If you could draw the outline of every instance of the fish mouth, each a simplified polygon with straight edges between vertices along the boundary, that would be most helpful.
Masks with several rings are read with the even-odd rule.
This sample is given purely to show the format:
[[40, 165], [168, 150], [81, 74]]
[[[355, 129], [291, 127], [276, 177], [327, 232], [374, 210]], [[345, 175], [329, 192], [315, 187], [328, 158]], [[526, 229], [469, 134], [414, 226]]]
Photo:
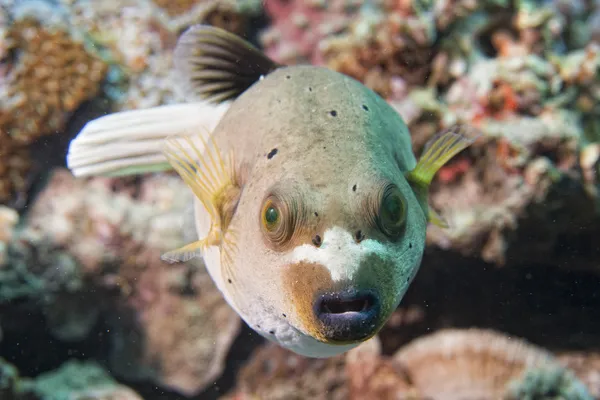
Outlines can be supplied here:
[[376, 333], [380, 324], [382, 310], [380, 296], [372, 290], [364, 290], [348, 289], [343, 291], [329, 292], [318, 295], [314, 303], [314, 313], [322, 328], [323, 340], [328, 343], [337, 343], [342, 344], [353, 343], [366, 340]]

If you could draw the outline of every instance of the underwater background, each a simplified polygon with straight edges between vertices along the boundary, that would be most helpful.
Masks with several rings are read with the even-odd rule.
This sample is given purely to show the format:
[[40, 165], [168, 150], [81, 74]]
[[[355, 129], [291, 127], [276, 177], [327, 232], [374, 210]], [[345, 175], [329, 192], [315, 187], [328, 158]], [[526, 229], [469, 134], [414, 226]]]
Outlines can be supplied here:
[[[91, 0], [0, 0], [0, 400], [334, 399], [600, 399], [600, 0]], [[221, 27], [248, 39], [279, 63], [323, 65], [357, 79], [387, 99], [409, 125], [416, 155], [434, 134], [459, 122], [477, 127], [484, 136], [441, 170], [432, 185], [431, 203], [451, 225], [447, 230], [430, 225], [421, 269], [401, 304], [378, 336], [348, 353], [328, 359], [306, 359], [268, 342], [248, 328], [226, 303], [201, 264], [163, 264], [159, 255], [184, 244], [179, 227], [192, 196], [176, 173], [159, 173], [123, 178], [75, 178], [64, 164], [68, 145], [87, 122], [108, 113], [187, 101], [175, 87], [172, 54], [179, 34], [197, 22]]]

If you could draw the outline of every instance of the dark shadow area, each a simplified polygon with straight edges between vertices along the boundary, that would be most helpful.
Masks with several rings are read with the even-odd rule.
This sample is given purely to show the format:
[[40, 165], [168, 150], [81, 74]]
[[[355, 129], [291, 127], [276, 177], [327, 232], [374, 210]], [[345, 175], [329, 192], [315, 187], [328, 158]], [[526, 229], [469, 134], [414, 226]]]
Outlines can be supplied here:
[[415, 323], [384, 328], [381, 334], [386, 354], [391, 354], [403, 344], [417, 337], [439, 329], [452, 327], [465, 328], [474, 327], [494, 329], [523, 338], [554, 351], [567, 350], [600, 349], [600, 319], [595, 317], [600, 313], [600, 275], [581, 271], [575, 272], [544, 265], [513, 266], [504, 268], [488, 265], [479, 260], [466, 258], [456, 254], [429, 249], [425, 255], [421, 269], [401, 304], [400, 309], [411, 307], [421, 310], [423, 318]]
[[92, 359], [104, 365], [110, 344], [110, 340], [106, 340], [107, 327], [101, 320], [97, 323], [85, 340], [68, 342], [57, 340], [47, 328], [46, 321], [40, 310], [34, 308], [27, 304], [18, 305], [11, 302], [0, 307], [0, 321], [2, 325], [2, 339], [0, 343], [0, 356], [18, 368], [21, 376], [28, 377], [34, 377], [40, 374], [54, 370], [70, 359], [77, 359], [81, 360]]

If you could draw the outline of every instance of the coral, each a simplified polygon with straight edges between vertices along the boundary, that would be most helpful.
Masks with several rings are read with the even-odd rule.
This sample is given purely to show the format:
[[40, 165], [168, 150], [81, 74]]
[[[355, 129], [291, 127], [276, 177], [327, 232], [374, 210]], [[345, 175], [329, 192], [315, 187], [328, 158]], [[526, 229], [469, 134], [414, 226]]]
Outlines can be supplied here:
[[344, 355], [325, 360], [303, 358], [272, 344], [267, 344], [254, 353], [239, 375], [236, 389], [225, 398], [239, 400], [257, 398], [281, 399], [320, 398], [430, 400], [445, 399], [511, 399], [518, 391], [522, 399], [529, 398], [549, 388], [559, 388], [562, 395], [576, 394], [580, 396], [562, 398], [591, 399], [586, 387], [550, 352], [517, 338], [513, 338], [495, 331], [476, 329], [443, 329], [432, 334], [428, 334], [405, 345], [391, 356], [382, 355], [380, 341], [375, 337]]
[[361, 38], [354, 43], [350, 42], [342, 46], [335, 42], [323, 45], [326, 62], [327, 66], [362, 81], [385, 98], [398, 98], [411, 86], [425, 84], [432, 71], [432, 48], [435, 37], [434, 19], [410, 15], [390, 11], [383, 20], [375, 25], [370, 36], [366, 38]]
[[422, 398], [421, 394], [410, 383], [407, 376], [397, 363], [388, 357], [381, 356], [381, 342], [375, 337], [359, 346], [347, 354], [345, 370], [351, 399], [385, 399], [418, 400]]
[[[272, 20], [271, 26], [261, 34], [261, 41], [268, 56], [281, 63], [291, 64], [309, 61], [314, 64], [322, 64], [318, 50], [320, 42], [328, 37], [344, 32], [349, 29], [352, 22], [360, 14], [362, 2], [341, 0], [327, 1], [320, 0], [308, 1], [265, 0], [264, 5], [266, 13]], [[371, 2], [365, 2], [365, 7], [370, 9]]]
[[[27, 187], [27, 176], [31, 162], [29, 156], [28, 146], [42, 136], [62, 132], [67, 120], [80, 104], [96, 95], [107, 71], [107, 65], [95, 55], [89, 52], [81, 39], [69, 31], [68, 24], [55, 24], [52, 19], [35, 8], [37, 3], [26, 1], [13, 6], [10, 16], [3, 8], [2, 48], [0, 52], [3, 56], [0, 68], [0, 90], [2, 100], [0, 104], [0, 153], [2, 160], [0, 167], [0, 202], [6, 202], [15, 194], [22, 195]], [[42, 9], [52, 14], [54, 9]]]
[[19, 385], [19, 375], [17, 369], [12, 365], [8, 363], [2, 358], [0, 358], [0, 399], [5, 400], [20, 400]]
[[345, 385], [346, 381], [344, 370], [344, 356], [339, 356], [327, 359], [309, 359], [295, 354], [272, 343], [268, 343], [254, 352], [250, 360], [242, 369], [238, 375], [236, 391], [230, 395], [229, 399], [242, 400], [260, 398], [266, 398], [274, 400], [282, 399], [348, 399], [348, 391]]
[[[470, 255], [477, 254], [487, 261], [502, 265], [510, 259], [520, 263], [545, 261], [552, 265], [563, 264], [563, 259], [556, 253], [567, 235], [577, 236], [586, 230], [593, 238], [595, 206], [594, 146], [589, 147], [582, 161], [578, 162], [580, 146], [594, 139], [594, 134], [585, 129], [585, 121], [597, 120], [595, 107], [579, 110], [576, 105], [597, 79], [597, 57], [593, 45], [586, 50], [548, 61], [535, 55], [517, 58], [511, 57], [480, 61], [472, 65], [469, 75], [457, 79], [440, 98], [433, 89], [413, 90], [403, 102], [397, 102], [398, 111], [405, 116], [413, 135], [413, 144], [417, 154], [434, 133], [457, 122], [477, 127], [485, 135], [473, 147], [441, 170], [432, 188], [431, 203], [450, 222], [451, 228], [443, 231], [433, 226], [428, 233], [428, 243]], [[593, 249], [588, 263], [580, 264], [580, 268], [596, 268]], [[521, 240], [529, 240], [528, 250], [521, 252], [518, 245]], [[546, 207], [549, 199], [557, 199], [552, 208]], [[579, 163], [584, 169], [584, 176], [579, 172]], [[538, 251], [530, 252], [534, 246]], [[572, 58], [580, 60], [577, 64]]]
[[575, 393], [579, 396], [563, 398], [584, 399], [591, 399], [586, 389], [571, 373], [566, 371], [551, 353], [518, 338], [512, 338], [493, 331], [477, 329], [458, 330], [454, 329], [445, 329], [415, 340], [400, 349], [393, 357], [405, 370], [409, 380], [424, 397], [430, 399], [499, 398], [512, 398], [516, 395], [520, 399], [535, 398], [536, 391], [543, 391], [544, 383], [534, 382], [537, 378], [548, 383], [562, 385], [561, 379], [567, 378], [568, 382], [566, 390], [562, 394]]
[[23, 229], [9, 246], [7, 263], [0, 271], [0, 299], [7, 301], [17, 298], [41, 303], [48, 324], [55, 336], [63, 340], [81, 339], [86, 336], [100, 316], [110, 325], [112, 344], [109, 360], [114, 373], [135, 380], [150, 380], [186, 394], [194, 394], [209, 384], [221, 374], [225, 357], [240, 325], [239, 317], [227, 305], [202, 265], [185, 265], [167, 266], [160, 259], [160, 253], [182, 246], [181, 229], [190, 214], [191, 193], [176, 176], [160, 175], [149, 177], [140, 183], [106, 178], [78, 180], [65, 170], [55, 171], [46, 189], [42, 192], [28, 215]]
[[18, 221], [19, 217], [16, 211], [10, 208], [4, 206], [0, 206], [0, 243], [6, 243], [10, 241], [13, 236], [13, 230]]
[[132, 390], [115, 382], [105, 370], [95, 362], [73, 360], [64, 364], [57, 370], [40, 375], [34, 380], [29, 381], [23, 384], [23, 390], [29, 392], [32, 398], [48, 400], [143, 400], [140, 396]]
[[509, 400], [531, 400], [539, 398], [571, 399], [576, 400], [592, 400], [593, 398], [588, 392], [585, 386], [577, 379], [573, 373], [560, 366], [547, 367], [543, 366], [529, 370], [520, 379], [510, 383], [505, 396]]
[[600, 353], [587, 351], [585, 352], [572, 352], [559, 354], [558, 358], [560, 359], [561, 364], [573, 371], [590, 390], [590, 394], [596, 398], [600, 398]]
[[155, 4], [166, 12], [170, 17], [167, 23], [171, 28], [179, 30], [194, 23], [205, 23], [225, 29], [237, 34], [243, 35], [247, 30], [248, 17], [258, 14], [261, 10], [262, 6], [260, 0], [177, 0], [173, 1], [163, 0], [152, 0]]

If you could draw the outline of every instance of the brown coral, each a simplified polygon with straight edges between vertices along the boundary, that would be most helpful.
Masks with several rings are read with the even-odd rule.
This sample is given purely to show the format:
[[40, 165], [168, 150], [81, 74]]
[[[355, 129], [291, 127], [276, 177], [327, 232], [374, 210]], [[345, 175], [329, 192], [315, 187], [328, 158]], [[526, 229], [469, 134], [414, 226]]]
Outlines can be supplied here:
[[237, 378], [238, 383], [236, 393], [231, 395], [231, 399], [241, 400], [262, 399], [280, 400], [323, 399], [340, 400], [348, 398], [348, 392], [344, 370], [344, 356], [342, 355], [327, 359], [311, 359], [300, 356], [272, 343], [269, 343], [256, 351], [249, 362], [244, 366]]
[[[8, 37], [15, 51], [19, 51], [19, 59], [17, 64], [13, 66], [8, 76], [7, 101], [0, 110], [3, 130], [18, 144], [29, 144], [41, 136], [62, 130], [67, 116], [72, 112], [84, 101], [94, 96], [98, 91], [107, 70], [107, 65], [101, 60], [87, 52], [83, 43], [75, 40], [66, 31], [47, 28], [35, 20], [27, 19], [15, 23], [11, 28]], [[18, 108], [19, 112], [13, 112]]]
[[[156, 175], [141, 181], [100, 178], [85, 180], [74, 178], [67, 170], [54, 171], [48, 186], [40, 195], [28, 216], [27, 226], [19, 242], [30, 241], [35, 248], [49, 249], [45, 259], [66, 253], [77, 262], [72, 267], [80, 278], [78, 286], [54, 294], [45, 314], [54, 336], [65, 336], [74, 332], [71, 322], [81, 323], [103, 311], [110, 326], [113, 347], [108, 357], [114, 373], [135, 380], [149, 380], [191, 396], [214, 381], [222, 373], [226, 354], [240, 327], [240, 318], [227, 304], [213, 283], [203, 265], [191, 263], [169, 266], [160, 260], [161, 253], [185, 244], [181, 232], [191, 199], [191, 194], [179, 178], [171, 175]], [[58, 258], [50, 271], [43, 263], [36, 264], [38, 278], [46, 279], [62, 266]]]
[[345, 46], [341, 48], [334, 46], [325, 51], [326, 64], [331, 68], [360, 80], [385, 98], [392, 98], [399, 97], [400, 92], [405, 92], [408, 86], [421, 85], [425, 83], [431, 72], [431, 65], [434, 54], [432, 50], [433, 38], [430, 34], [429, 22], [412, 16], [403, 16], [397, 13], [392, 13], [376, 26], [373, 33], [366, 39], [353, 45]]
[[556, 363], [552, 354], [520, 339], [514, 338], [492, 331], [476, 329], [463, 330], [447, 329], [415, 340], [402, 348], [394, 355], [394, 359], [404, 368], [410, 380], [424, 397], [430, 399], [498, 399], [504, 396], [509, 382], [518, 378], [530, 368]]
[[96, 94], [107, 71], [107, 65], [97, 57], [89, 53], [81, 42], [77, 41], [65, 30], [50, 28], [33, 19], [22, 19], [10, 26], [6, 35], [7, 52], [14, 55], [14, 59], [5, 60], [0, 88], [4, 94], [0, 108], [0, 153], [3, 162], [0, 168], [0, 202], [6, 202], [13, 193], [22, 193], [26, 188], [26, 175], [30, 168], [30, 163], [27, 146], [42, 136], [62, 131], [69, 115], [83, 102]]

